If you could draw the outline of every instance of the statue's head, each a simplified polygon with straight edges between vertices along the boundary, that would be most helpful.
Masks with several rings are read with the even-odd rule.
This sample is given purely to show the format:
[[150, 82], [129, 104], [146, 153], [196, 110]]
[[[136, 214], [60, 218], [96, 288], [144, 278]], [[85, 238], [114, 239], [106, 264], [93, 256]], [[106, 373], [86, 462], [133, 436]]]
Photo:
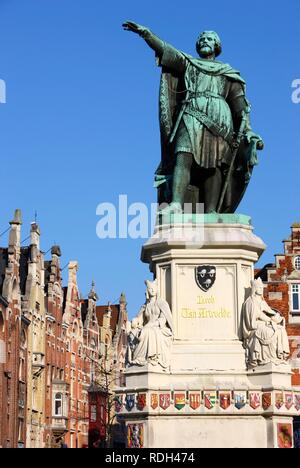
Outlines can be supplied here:
[[152, 282], [148, 280], [145, 282], [147, 288], [146, 295], [147, 299], [151, 299], [152, 297], [156, 297], [158, 293], [158, 287], [157, 280], [156, 280]]
[[221, 54], [222, 50], [222, 46], [220, 38], [216, 32], [212, 31], [204, 31], [199, 37], [196, 44], [196, 48], [197, 52], [201, 58], [206, 58], [213, 55], [217, 57]]
[[253, 295], [263, 296], [264, 290], [264, 285], [261, 279], [262, 278], [258, 278], [260, 279], [254, 280], [251, 282], [252, 294]]

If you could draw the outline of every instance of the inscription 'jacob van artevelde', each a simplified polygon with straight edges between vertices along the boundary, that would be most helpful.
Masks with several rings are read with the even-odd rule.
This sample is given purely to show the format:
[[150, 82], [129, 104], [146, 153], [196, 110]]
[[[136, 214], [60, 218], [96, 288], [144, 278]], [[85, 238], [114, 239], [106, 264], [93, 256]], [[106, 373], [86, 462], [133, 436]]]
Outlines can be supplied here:
[[196, 310], [191, 309], [187, 308], [182, 308], [181, 313], [182, 318], [187, 319], [230, 319], [232, 316], [232, 312], [227, 309], [223, 308], [215, 310], [211, 310], [204, 308], [200, 308]]

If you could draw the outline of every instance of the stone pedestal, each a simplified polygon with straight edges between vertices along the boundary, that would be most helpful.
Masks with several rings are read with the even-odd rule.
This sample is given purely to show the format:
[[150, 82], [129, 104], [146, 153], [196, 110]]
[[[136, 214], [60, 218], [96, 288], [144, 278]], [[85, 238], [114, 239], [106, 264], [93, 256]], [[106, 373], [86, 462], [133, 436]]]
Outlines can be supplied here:
[[[140, 444], [148, 448], [245, 447], [277, 447], [281, 445], [291, 445], [293, 415], [299, 415], [299, 397], [291, 388], [291, 369], [288, 365], [280, 366], [269, 366], [248, 370], [246, 366], [246, 353], [242, 343], [240, 330], [242, 306], [250, 291], [250, 283], [254, 276], [254, 266], [265, 249], [264, 243], [255, 235], [249, 218], [241, 216], [213, 216], [206, 216], [205, 223], [192, 220], [186, 229], [186, 220], [181, 224], [177, 221], [170, 225], [157, 226], [154, 235], [142, 248], [142, 261], [150, 264], [150, 269], [158, 280], [161, 297], [169, 303], [174, 319], [174, 337], [170, 368], [166, 373], [154, 366], [145, 368], [131, 367], [126, 371], [126, 387], [118, 391], [119, 404], [117, 408], [119, 418], [125, 422], [130, 434], [134, 429], [139, 435]], [[215, 269], [216, 275], [209, 290], [202, 288], [196, 273], [198, 267], [209, 267]]]

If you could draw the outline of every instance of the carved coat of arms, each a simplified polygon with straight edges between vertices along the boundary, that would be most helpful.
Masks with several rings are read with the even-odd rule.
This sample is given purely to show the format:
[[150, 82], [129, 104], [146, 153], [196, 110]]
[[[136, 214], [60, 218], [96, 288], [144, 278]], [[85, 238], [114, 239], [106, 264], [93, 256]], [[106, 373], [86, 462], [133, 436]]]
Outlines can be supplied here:
[[127, 396], [126, 394], [125, 404], [127, 411], [130, 412], [132, 411], [135, 405], [135, 395], [133, 394], [128, 394]]
[[182, 394], [175, 394], [175, 408], [180, 411], [181, 410], [185, 407], [186, 403], [186, 396], [183, 392]]
[[270, 407], [272, 404], [272, 393], [264, 393], [262, 397], [262, 405], [264, 410], [267, 411]]
[[289, 410], [293, 407], [294, 403], [294, 401], [293, 394], [289, 394], [291, 393], [285, 395], [285, 405], [288, 410]]
[[275, 404], [277, 409], [280, 410], [284, 404], [284, 397], [283, 393], [277, 393], [275, 397]]
[[166, 410], [170, 407], [171, 403], [171, 398], [170, 394], [160, 394], [159, 399], [160, 408], [164, 410]]
[[246, 406], [247, 402], [247, 393], [245, 392], [237, 392], [239, 393], [235, 393], [234, 397], [235, 403], [235, 407], [239, 410], [243, 409]]
[[207, 265], [202, 265], [197, 267], [195, 271], [196, 279], [197, 284], [202, 291], [207, 292], [212, 288], [215, 283], [216, 279], [216, 268], [215, 266]]
[[123, 407], [123, 395], [116, 395], [114, 400], [115, 404], [115, 409], [116, 413], [122, 412], [121, 411]]
[[154, 411], [155, 410], [158, 408], [159, 404], [158, 395], [156, 394], [151, 394], [151, 407]]
[[199, 393], [190, 393], [189, 397], [190, 403], [190, 407], [195, 411], [200, 408], [201, 404], [201, 394]]
[[300, 394], [296, 394], [295, 397], [295, 402], [294, 402], [296, 410], [299, 411], [300, 409]]
[[250, 405], [252, 409], [257, 410], [261, 405], [261, 396], [259, 392], [251, 392], [249, 396], [250, 401]]
[[143, 411], [146, 406], [146, 401], [147, 395], [145, 394], [138, 394], [137, 399], [137, 408], [139, 411]]
[[221, 392], [220, 395], [220, 406], [223, 410], [227, 410], [231, 405], [231, 393], [229, 392]]
[[216, 404], [217, 398], [216, 392], [206, 392], [205, 391], [204, 398], [205, 407], [210, 410], [214, 408]]

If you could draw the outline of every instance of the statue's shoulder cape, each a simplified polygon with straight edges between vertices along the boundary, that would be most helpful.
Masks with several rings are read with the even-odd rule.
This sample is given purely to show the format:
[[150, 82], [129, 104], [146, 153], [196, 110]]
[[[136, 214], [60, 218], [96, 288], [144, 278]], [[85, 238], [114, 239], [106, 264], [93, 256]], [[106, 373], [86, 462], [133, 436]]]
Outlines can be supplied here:
[[228, 64], [222, 62], [195, 58], [189, 55], [182, 53], [186, 58], [189, 62], [189, 63], [197, 68], [202, 72], [214, 76], [225, 76], [230, 80], [239, 82], [244, 85], [246, 84], [244, 79], [241, 76], [239, 71], [233, 68]]

